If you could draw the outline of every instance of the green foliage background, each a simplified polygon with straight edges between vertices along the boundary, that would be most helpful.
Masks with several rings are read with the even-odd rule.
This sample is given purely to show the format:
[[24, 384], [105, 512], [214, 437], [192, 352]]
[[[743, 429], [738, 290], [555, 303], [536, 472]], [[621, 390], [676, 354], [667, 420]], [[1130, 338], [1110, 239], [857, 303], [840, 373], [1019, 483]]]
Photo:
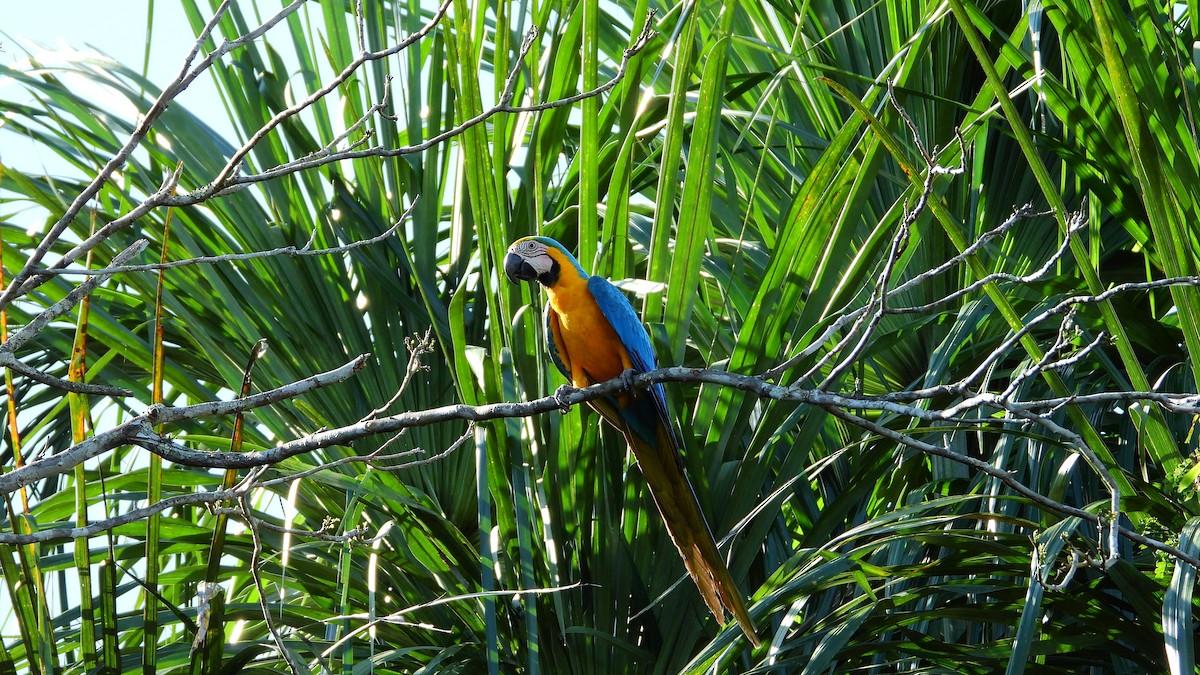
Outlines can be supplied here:
[[[609, 80], [652, 9], [657, 35], [610, 92], [571, 107], [498, 116], [420, 154], [352, 160], [276, 179], [196, 206], [153, 212], [97, 250], [96, 265], [141, 236], [170, 259], [302, 245], [332, 246], [381, 234], [416, 200], [414, 215], [396, 237], [340, 255], [268, 259], [170, 269], [162, 293], [166, 401], [183, 405], [236, 392], [249, 349], [264, 336], [271, 348], [255, 366], [255, 388], [272, 388], [369, 353], [371, 365], [350, 381], [250, 415], [245, 449], [356, 421], [391, 397], [406, 372], [405, 338], [432, 329], [437, 349], [393, 410], [538, 398], [562, 383], [545, 361], [539, 298], [496, 274], [509, 241], [536, 232], [562, 240], [594, 274], [647, 281], [636, 300], [664, 362], [759, 374], [809, 346], [837, 317], [866, 303], [900, 221], [920, 194], [926, 166], [885, 84], [943, 166], [964, 165], [963, 175], [940, 178], [895, 271], [901, 281], [946, 261], [1027, 202], [1054, 215], [1028, 219], [960, 265], [898, 299], [921, 305], [996, 271], [1027, 275], [1063, 242], [1067, 211], [1083, 209], [1086, 224], [1048, 276], [1036, 283], [995, 283], [933, 313], [887, 317], [835, 389], [881, 395], [959, 380], [1034, 315], [1067, 296], [1096, 293], [1116, 283], [1198, 273], [1197, 6], [1135, 2], [914, 2], [478, 3], [455, 0], [438, 28], [411, 49], [376, 63], [259, 143], [243, 168], [254, 173], [320, 150], [383, 96], [387, 80], [396, 122], [372, 119], [370, 144], [390, 148], [422, 142], [495, 104], [495, 83], [515, 67], [523, 103], [566, 97]], [[314, 672], [440, 673], [799, 672], [1193, 672], [1191, 570], [1130, 545], [1109, 571], [1082, 569], [1063, 591], [1047, 590], [1036, 577], [1058, 578], [1071, 549], [1099, 551], [1097, 528], [1047, 511], [955, 463], [925, 457], [815, 410], [710, 386], [668, 386], [688, 450], [686, 463], [716, 533], [733, 535], [728, 560], [770, 647], [753, 651], [734, 629], [719, 632], [687, 580], [624, 446], [587, 411], [481, 424], [465, 446], [436, 462], [394, 471], [351, 463], [253, 497], [264, 519], [301, 528], [384, 532], [375, 543], [337, 543], [263, 530], [267, 604], [291, 651]], [[249, 566], [251, 535], [200, 508], [178, 510], [75, 545], [4, 546], [0, 672], [261, 672], [287, 670], [267, 633]], [[257, 128], [357, 55], [353, 2], [313, 3], [212, 69], [238, 138], [223, 138], [179, 103], [168, 109], [141, 149], [71, 227], [75, 242], [140, 201], [182, 162], [182, 191], [202, 187]], [[159, 91], [132, 66], [85, 58], [65, 64], [0, 69], [3, 133], [26, 134], [78, 171], [61, 176], [2, 166], [0, 213], [4, 269], [17, 271], [42, 236], [10, 221], [18, 210], [53, 222], [134, 127], [81, 81], [147, 109]], [[20, 355], [27, 364], [65, 377], [79, 327], [87, 327], [87, 378], [134, 389], [137, 401], [79, 400], [11, 374], [24, 456], [68, 448], [74, 419], [103, 425], [143, 410], [150, 400], [157, 275], [123, 274], [92, 296], [86, 321], [56, 322]], [[1070, 369], [1021, 384], [1020, 398], [1149, 388], [1196, 392], [1197, 288], [1183, 285], [1085, 306], [1072, 320], [1082, 345], [1102, 331], [1113, 338]], [[1070, 405], [1054, 413], [1121, 476], [1125, 524], [1197, 553], [1194, 420], [1150, 407]], [[6, 533], [69, 525], [154, 499], [217, 487], [220, 473], [151, 463], [143, 450], [125, 447], [80, 471], [31, 486], [29, 511], [7, 494]], [[986, 461], [1050, 498], [1103, 513], [1109, 497], [1098, 476], [1057, 437], [984, 419], [973, 425], [925, 425], [905, 416], [875, 413], [877, 423]], [[415, 1], [364, 4], [365, 45], [380, 50], [422, 26], [437, 7]], [[988, 376], [997, 392], [1058, 338], [1058, 324], [1038, 326]], [[210, 619], [230, 639], [191, 653], [200, 581], [224, 586]], [[462, 423], [412, 428], [393, 447], [442, 451], [467, 430]], [[77, 281], [59, 276], [7, 310], [11, 326], [61, 298]], [[231, 419], [168, 430], [194, 449], [228, 449]], [[236, 2], [208, 48], [278, 11], [270, 3]], [[380, 447], [380, 438], [284, 461], [268, 478]], [[542, 30], [524, 65], [512, 61], [529, 26]], [[402, 619], [349, 635], [363, 620], [409, 609]], [[184, 0], [197, 31], [214, 7]], [[780, 376], [792, 384], [817, 361], [811, 357]], [[17, 439], [6, 427], [3, 461], [11, 469]], [[518, 595], [492, 593], [565, 586], [568, 590]]]

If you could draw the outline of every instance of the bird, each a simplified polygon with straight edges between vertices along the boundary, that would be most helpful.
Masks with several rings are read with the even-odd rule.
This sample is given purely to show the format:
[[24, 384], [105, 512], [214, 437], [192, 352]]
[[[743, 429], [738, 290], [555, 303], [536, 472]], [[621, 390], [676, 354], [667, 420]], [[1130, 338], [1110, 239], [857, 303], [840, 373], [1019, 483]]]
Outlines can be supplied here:
[[[573, 386], [580, 388], [619, 377], [631, 378], [632, 372], [647, 372], [657, 368], [655, 355], [649, 336], [625, 294], [603, 277], [588, 275], [573, 255], [561, 244], [550, 237], [532, 236], [518, 239], [509, 246], [503, 262], [505, 274], [512, 283], [539, 283], [548, 296], [544, 319], [549, 354], [556, 367]], [[587, 403], [624, 436], [686, 569], [714, 617], [724, 626], [726, 608], [733, 616], [748, 639], [756, 648], [761, 644], [743, 598], [724, 562], [682, 462], [681, 444], [669, 417], [663, 385], [657, 382], [645, 390], [628, 391], [592, 400]]]

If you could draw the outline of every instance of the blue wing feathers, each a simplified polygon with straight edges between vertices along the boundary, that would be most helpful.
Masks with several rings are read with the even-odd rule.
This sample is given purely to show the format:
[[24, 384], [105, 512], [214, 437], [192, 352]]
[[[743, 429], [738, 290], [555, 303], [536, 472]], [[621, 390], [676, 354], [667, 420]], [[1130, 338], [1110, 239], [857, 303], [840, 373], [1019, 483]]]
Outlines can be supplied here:
[[571, 381], [571, 375], [570, 370], [563, 360], [557, 346], [556, 337], [559, 333], [558, 319], [554, 311], [548, 302], [543, 311], [544, 331], [548, 351], [553, 363], [567, 380]]
[[648, 371], [657, 368], [654, 351], [647, 333], [634, 309], [624, 294], [604, 278], [597, 276], [591, 276], [588, 281], [588, 288], [600, 309], [612, 326], [628, 352], [636, 368], [641, 371]]
[[[635, 370], [646, 373], [657, 368], [654, 350], [647, 332], [631, 304], [624, 294], [601, 276], [591, 276], [588, 281], [588, 288], [600, 309], [613, 328], [629, 355]], [[655, 420], [666, 428], [668, 435], [677, 449], [681, 446], [668, 416], [664, 389], [661, 384], [654, 384], [647, 390], [653, 400], [653, 411]], [[657, 435], [652, 428], [637, 429], [641, 435], [653, 440]], [[637, 420], [644, 423], [651, 420]]]

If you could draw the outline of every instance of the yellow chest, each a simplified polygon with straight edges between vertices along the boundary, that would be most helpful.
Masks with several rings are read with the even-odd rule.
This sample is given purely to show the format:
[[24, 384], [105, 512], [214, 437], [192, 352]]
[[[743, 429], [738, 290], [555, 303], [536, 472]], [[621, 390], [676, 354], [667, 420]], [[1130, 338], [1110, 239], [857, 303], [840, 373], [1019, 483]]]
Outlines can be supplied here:
[[628, 356], [613, 328], [589, 293], [580, 289], [564, 289], [557, 292], [550, 290], [548, 295], [552, 313], [551, 328], [560, 356], [570, 372], [573, 386], [584, 386], [616, 377], [631, 366]]

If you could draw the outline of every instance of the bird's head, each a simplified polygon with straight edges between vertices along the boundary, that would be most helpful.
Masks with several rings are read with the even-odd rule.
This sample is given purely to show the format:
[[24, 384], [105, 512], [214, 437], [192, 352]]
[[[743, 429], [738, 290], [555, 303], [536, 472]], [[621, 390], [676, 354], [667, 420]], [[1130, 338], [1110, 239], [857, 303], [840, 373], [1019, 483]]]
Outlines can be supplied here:
[[514, 283], [521, 281], [531, 282], [536, 281], [544, 286], [549, 287], [555, 284], [565, 268], [572, 268], [583, 278], [587, 277], [573, 256], [559, 242], [547, 237], [536, 236], [519, 239], [510, 246], [504, 259], [504, 270], [507, 277]]

